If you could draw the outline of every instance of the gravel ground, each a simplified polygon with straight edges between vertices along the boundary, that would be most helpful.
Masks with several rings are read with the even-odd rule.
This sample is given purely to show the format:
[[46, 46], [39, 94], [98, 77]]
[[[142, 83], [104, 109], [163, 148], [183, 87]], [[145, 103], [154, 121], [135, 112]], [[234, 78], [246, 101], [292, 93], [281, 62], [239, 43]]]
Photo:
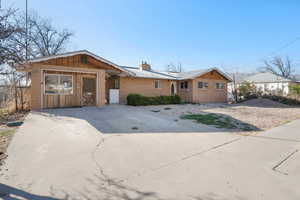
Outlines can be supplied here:
[[237, 104], [193, 104], [173, 105], [151, 106], [144, 106], [140, 108], [143, 109], [154, 112], [159, 112], [163, 114], [175, 116], [179, 116], [183, 114], [211, 113], [217, 113], [227, 115], [231, 117], [241, 121], [252, 125], [262, 130], [265, 130], [270, 128], [275, 127], [290, 121], [300, 118], [300, 107], [291, 107], [271, 100], [265, 99], [253, 99]]

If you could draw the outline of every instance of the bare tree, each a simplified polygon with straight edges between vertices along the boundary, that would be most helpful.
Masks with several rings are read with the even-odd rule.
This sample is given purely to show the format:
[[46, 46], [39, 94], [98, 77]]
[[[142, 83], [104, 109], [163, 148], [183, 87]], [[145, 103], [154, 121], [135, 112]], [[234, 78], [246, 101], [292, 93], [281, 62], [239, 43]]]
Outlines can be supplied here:
[[17, 9], [10, 8], [8, 9], [1, 9], [0, 16], [0, 65], [6, 62], [7, 60], [6, 49], [7, 51], [7, 41], [9, 41], [13, 34], [17, 32], [18, 31], [18, 27], [12, 22], [15, 16], [16, 10]]
[[32, 15], [29, 20], [31, 25], [29, 41], [31, 42], [31, 51], [32, 49], [31, 55], [34, 56], [44, 56], [55, 55], [64, 51], [65, 51], [67, 44], [72, 36], [73, 36], [73, 33], [66, 29], [64, 29], [60, 31], [55, 28], [48, 19], [44, 19], [36, 15]]
[[[23, 91], [19, 89], [27, 83], [29, 75], [24, 72], [19, 72], [16, 67], [26, 60], [26, 25], [25, 16], [23, 13], [19, 13], [12, 9], [7, 9], [3, 13], [1, 9], [0, 18], [0, 64], [1, 68], [0, 70], [1, 80], [5, 79], [13, 94], [16, 106], [16, 110], [18, 110], [18, 104], [21, 105], [21, 109], [23, 109]], [[33, 12], [29, 15], [27, 24], [29, 32], [27, 40], [28, 44], [27, 48], [28, 58], [30, 59], [42, 56], [57, 55], [55, 54], [61, 53], [65, 50], [70, 39], [74, 35], [66, 29], [62, 30], [59, 30], [52, 25], [50, 21], [39, 16]], [[3, 63], [8, 64], [4, 67]]]
[[262, 69], [265, 71], [267, 71], [279, 76], [281, 76], [287, 78], [292, 78], [292, 74], [294, 71], [294, 67], [291, 60], [290, 61], [289, 57], [286, 57], [285, 62], [281, 57], [277, 56], [278, 57], [275, 57], [269, 61], [267, 60], [264, 61], [265, 66]]
[[[62, 30], [59, 30], [52, 25], [50, 21], [39, 16], [33, 12], [28, 16], [28, 28], [29, 32], [27, 40], [28, 42], [28, 59], [44, 56], [55, 55], [61, 53], [65, 50], [68, 43], [73, 35], [74, 34], [66, 29]], [[19, 63], [25, 61], [26, 52], [26, 23], [25, 19], [24, 14], [18, 13], [14, 19], [13, 24], [18, 27], [18, 31], [11, 35], [6, 41], [3, 46], [4, 46], [3, 51], [6, 57], [6, 60], [12, 61], [15, 63]]]
[[181, 62], [177, 62], [179, 63], [176, 65], [172, 62], [166, 66], [166, 71], [169, 72], [182, 72], [183, 70]]

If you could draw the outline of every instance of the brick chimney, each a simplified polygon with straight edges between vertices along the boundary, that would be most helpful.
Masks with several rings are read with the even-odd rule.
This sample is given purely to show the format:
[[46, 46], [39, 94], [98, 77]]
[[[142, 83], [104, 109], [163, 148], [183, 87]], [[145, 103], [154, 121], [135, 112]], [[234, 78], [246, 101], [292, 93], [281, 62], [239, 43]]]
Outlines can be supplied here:
[[151, 65], [146, 62], [147, 61], [143, 62], [142, 60], [142, 63], [140, 65], [140, 70], [151, 70]]

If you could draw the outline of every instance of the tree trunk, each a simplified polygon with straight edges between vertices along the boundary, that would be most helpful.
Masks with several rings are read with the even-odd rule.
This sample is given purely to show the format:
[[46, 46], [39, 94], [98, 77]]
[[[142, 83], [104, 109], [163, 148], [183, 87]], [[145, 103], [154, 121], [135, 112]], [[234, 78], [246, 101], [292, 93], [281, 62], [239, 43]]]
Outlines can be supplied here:
[[23, 94], [23, 88], [20, 88], [20, 95], [21, 107], [21, 111], [24, 111], [24, 107]]
[[18, 109], [18, 93], [17, 95], [18, 91], [17, 93], [17, 88], [18, 87], [14, 86], [14, 90], [15, 102], [15, 109], [17, 113]]

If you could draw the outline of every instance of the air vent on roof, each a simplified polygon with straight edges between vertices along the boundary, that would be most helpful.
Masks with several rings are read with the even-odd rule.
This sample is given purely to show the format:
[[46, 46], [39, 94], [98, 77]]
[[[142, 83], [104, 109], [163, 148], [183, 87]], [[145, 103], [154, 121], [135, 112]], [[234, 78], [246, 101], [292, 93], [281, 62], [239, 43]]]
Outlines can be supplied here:
[[88, 63], [87, 56], [88, 55], [81, 55], [81, 58], [80, 56], [81, 63], [86, 64]]

